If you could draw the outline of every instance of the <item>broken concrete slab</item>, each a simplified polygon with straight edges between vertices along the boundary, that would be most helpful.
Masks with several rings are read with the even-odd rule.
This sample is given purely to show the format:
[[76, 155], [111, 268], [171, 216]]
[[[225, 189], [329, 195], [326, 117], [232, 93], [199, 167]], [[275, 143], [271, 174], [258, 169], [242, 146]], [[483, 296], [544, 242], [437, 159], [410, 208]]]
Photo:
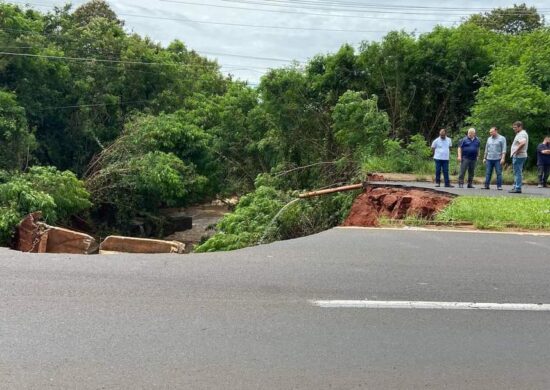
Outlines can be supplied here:
[[157, 253], [174, 253], [181, 254], [185, 252], [185, 244], [174, 241], [169, 241], [118, 236], [108, 236], [100, 245], [100, 254], [121, 253], [148, 253], [152, 254]]
[[81, 254], [91, 254], [97, 252], [98, 246], [97, 241], [89, 235], [67, 229], [51, 226], [41, 221], [42, 217], [41, 212], [35, 212], [25, 217], [18, 226], [15, 243], [15, 249], [25, 252], [38, 253], [58, 253]]
[[45, 246], [47, 239], [44, 235], [47, 229], [43, 224], [38, 225], [43, 215], [39, 212], [35, 212], [28, 215], [21, 221], [17, 227], [15, 236], [13, 249], [15, 249], [24, 252], [38, 252], [40, 248], [45, 252]]
[[66, 229], [63, 228], [50, 226], [46, 233], [47, 235], [46, 253], [58, 253], [81, 254], [93, 254], [97, 252], [99, 246], [96, 240], [91, 236], [87, 234]]

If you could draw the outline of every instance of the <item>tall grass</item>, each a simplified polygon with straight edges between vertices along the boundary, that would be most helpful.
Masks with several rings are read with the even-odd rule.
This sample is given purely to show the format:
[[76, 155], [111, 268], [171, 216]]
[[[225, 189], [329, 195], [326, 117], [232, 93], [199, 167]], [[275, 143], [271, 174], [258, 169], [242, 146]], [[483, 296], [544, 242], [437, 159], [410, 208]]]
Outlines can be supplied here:
[[476, 228], [483, 229], [493, 229], [498, 230], [506, 228], [520, 228], [536, 230], [550, 230], [550, 198], [523, 198], [501, 197], [469, 197], [465, 196], [456, 198], [449, 206], [436, 215], [436, 221], [455, 222], [471, 222]]

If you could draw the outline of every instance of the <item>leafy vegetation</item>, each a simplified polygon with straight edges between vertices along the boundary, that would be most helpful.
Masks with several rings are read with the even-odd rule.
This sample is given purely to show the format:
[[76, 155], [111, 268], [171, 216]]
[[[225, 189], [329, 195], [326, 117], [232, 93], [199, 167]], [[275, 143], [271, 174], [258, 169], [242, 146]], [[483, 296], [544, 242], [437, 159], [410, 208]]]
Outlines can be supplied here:
[[[52, 166], [45, 177], [58, 177], [60, 171], [71, 170], [73, 179], [82, 178], [90, 195], [92, 225], [125, 232], [134, 218], [156, 218], [163, 207], [181, 207], [222, 196], [252, 193], [242, 201], [234, 215], [220, 224], [220, 234], [200, 248], [228, 249], [255, 243], [266, 233], [267, 239], [295, 237], [337, 223], [348, 200], [335, 195], [326, 200], [297, 202], [288, 207], [271, 226], [265, 224], [291, 199], [293, 190], [327, 187], [340, 183], [361, 180], [367, 171], [430, 173], [433, 169], [428, 145], [443, 126], [456, 141], [468, 126], [475, 125], [482, 135], [490, 126], [499, 125], [510, 142], [512, 121], [523, 120], [534, 144], [550, 129], [550, 30], [536, 9], [521, 5], [476, 15], [454, 27], [437, 26], [430, 32], [418, 35], [392, 31], [378, 42], [363, 41], [357, 49], [345, 43], [337, 52], [315, 56], [303, 68], [295, 64], [266, 72], [256, 89], [222, 74], [218, 64], [197, 54], [179, 40], [164, 46], [126, 30], [123, 22], [103, 0], [93, 0], [73, 10], [69, 5], [46, 13], [7, 3], [0, 3], [0, 46], [13, 48], [10, 54], [0, 54], [0, 168], [9, 171], [2, 185], [20, 185], [21, 208], [12, 200], [3, 203], [2, 229], [7, 232], [25, 210], [41, 208], [51, 219], [62, 218], [85, 207], [75, 199], [89, 199], [83, 193], [63, 204], [63, 197], [53, 198], [54, 188], [41, 188], [19, 183], [25, 175], [38, 175], [32, 166]], [[532, 149], [529, 164], [534, 165]]]
[[66, 222], [71, 215], [86, 210], [92, 205], [89, 199], [89, 193], [85, 190], [83, 182], [77, 179], [73, 173], [68, 171], [61, 172], [53, 167], [31, 167], [27, 173], [9, 174], [4, 171], [0, 171], [0, 245], [6, 245], [10, 238], [14, 226], [27, 214], [40, 210], [46, 221], [53, 224]]
[[195, 249], [199, 252], [206, 252], [224, 250], [232, 250], [263, 243], [300, 237], [320, 232], [341, 224], [349, 212], [352, 203], [357, 193], [342, 193], [320, 198], [304, 199], [297, 198], [295, 193], [283, 192], [267, 186], [260, 186], [257, 190], [242, 197], [234, 212], [225, 216], [217, 225], [217, 233], [207, 241]]

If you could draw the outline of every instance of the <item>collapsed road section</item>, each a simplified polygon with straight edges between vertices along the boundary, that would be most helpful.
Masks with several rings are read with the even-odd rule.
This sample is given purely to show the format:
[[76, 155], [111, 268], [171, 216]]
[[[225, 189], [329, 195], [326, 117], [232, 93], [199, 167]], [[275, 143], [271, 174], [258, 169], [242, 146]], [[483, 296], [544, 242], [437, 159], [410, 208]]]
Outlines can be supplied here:
[[342, 226], [379, 226], [379, 222], [380, 218], [385, 218], [393, 220], [403, 219], [407, 217], [414, 217], [431, 220], [436, 214], [447, 206], [456, 195], [440, 191], [414, 187], [409, 187], [390, 185], [366, 185], [364, 192], [357, 197], [353, 203], [352, 207], [348, 216]]
[[328, 189], [301, 194], [299, 198], [306, 198], [338, 192], [362, 189], [364, 190], [354, 201], [349, 214], [342, 226], [378, 227], [381, 218], [396, 220], [413, 217], [431, 220], [439, 212], [448, 205], [456, 195], [442, 191], [410, 186], [387, 184], [376, 184], [367, 181], [363, 183]]

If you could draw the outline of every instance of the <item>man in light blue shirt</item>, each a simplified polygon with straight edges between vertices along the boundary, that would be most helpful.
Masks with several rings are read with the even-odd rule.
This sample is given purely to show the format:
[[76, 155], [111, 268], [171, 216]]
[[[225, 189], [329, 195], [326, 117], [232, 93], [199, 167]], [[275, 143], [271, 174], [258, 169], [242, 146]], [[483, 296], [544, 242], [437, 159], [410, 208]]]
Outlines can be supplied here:
[[449, 175], [449, 165], [450, 149], [452, 146], [452, 140], [446, 136], [446, 129], [441, 129], [439, 134], [441, 135], [433, 141], [431, 147], [434, 154], [435, 167], [436, 173], [435, 179], [436, 187], [440, 187], [440, 180], [441, 170], [443, 172], [445, 187], [455, 187], [450, 184]]
[[487, 141], [485, 148], [484, 157], [483, 161], [486, 166], [486, 170], [485, 183], [483, 189], [489, 189], [492, 176], [493, 169], [495, 170], [497, 178], [497, 189], [502, 191], [502, 166], [505, 161], [506, 150], [507, 146], [505, 137], [497, 133], [500, 130], [496, 127], [492, 127], [489, 132], [490, 136]]

